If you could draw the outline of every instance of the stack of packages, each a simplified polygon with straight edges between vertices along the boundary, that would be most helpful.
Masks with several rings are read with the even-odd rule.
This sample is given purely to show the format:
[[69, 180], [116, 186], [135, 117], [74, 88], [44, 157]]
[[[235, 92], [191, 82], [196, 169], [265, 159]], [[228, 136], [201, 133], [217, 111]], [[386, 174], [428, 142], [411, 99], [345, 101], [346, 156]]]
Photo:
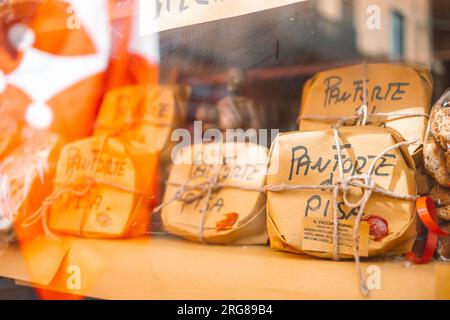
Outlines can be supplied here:
[[158, 198], [160, 163], [166, 161], [170, 148], [170, 137], [173, 126], [181, 125], [183, 112], [189, 92], [185, 87], [135, 86], [110, 91], [105, 98], [98, 117], [93, 136], [66, 144], [58, 134], [43, 130], [34, 130], [9, 118], [2, 118], [2, 141], [0, 152], [0, 204], [2, 211], [0, 218], [0, 233], [3, 244], [13, 240], [31, 240], [43, 234], [52, 239], [57, 234], [108, 238], [133, 237], [147, 233], [150, 213]]
[[[319, 73], [304, 86], [299, 123], [300, 131], [279, 135], [272, 146], [267, 182], [267, 199], [268, 229], [272, 248], [280, 250], [336, 259], [354, 257], [359, 266], [360, 257], [403, 254], [411, 251], [417, 235], [416, 226], [415, 201], [417, 197], [416, 178], [423, 165], [421, 158], [423, 140], [426, 130], [432, 90], [432, 82], [430, 73], [418, 67], [384, 64], [370, 64], [337, 69]], [[361, 291], [367, 293], [365, 282], [361, 279]], [[428, 193], [427, 189], [418, 192]]]
[[179, 118], [186, 102], [187, 94], [185, 87], [137, 86], [112, 90], [105, 97], [97, 120], [93, 137], [73, 142], [64, 146], [59, 159], [55, 177], [53, 194], [47, 200], [50, 211], [49, 230], [60, 233], [90, 237], [114, 238], [135, 237], [147, 233], [150, 219], [150, 214], [158, 199], [160, 164], [168, 153], [172, 128], [182, 123], [184, 119]]
[[[331, 70], [318, 74], [305, 85], [301, 106], [300, 131], [282, 134], [274, 141], [269, 156], [270, 164], [261, 156], [256, 164], [249, 155], [265, 153], [260, 146], [227, 142], [223, 144], [193, 145], [180, 150], [166, 182], [167, 187], [162, 204], [155, 211], [160, 211], [164, 230], [193, 241], [224, 244], [266, 244], [266, 227], [272, 248], [297, 253], [304, 253], [326, 258], [358, 258], [411, 253], [417, 237], [416, 201], [419, 195], [429, 195], [432, 185], [427, 174], [423, 154], [423, 145], [431, 106], [432, 82], [431, 73], [417, 66], [382, 64], [370, 64]], [[263, 223], [264, 201], [267, 197], [267, 223]], [[255, 167], [252, 180], [245, 176]]]

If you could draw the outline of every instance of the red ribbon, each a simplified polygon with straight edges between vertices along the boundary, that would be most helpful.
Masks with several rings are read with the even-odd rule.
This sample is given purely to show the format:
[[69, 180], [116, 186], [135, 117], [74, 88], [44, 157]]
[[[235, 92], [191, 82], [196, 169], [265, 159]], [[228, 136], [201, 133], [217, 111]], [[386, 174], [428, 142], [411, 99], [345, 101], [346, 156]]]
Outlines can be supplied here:
[[421, 257], [418, 257], [414, 252], [410, 252], [405, 255], [407, 259], [411, 261], [416, 264], [425, 264], [431, 261], [433, 257], [436, 250], [439, 236], [450, 236], [450, 233], [445, 231], [441, 229], [437, 222], [437, 217], [436, 208], [433, 200], [429, 197], [422, 197], [417, 200], [416, 205], [417, 214], [425, 226], [428, 230], [428, 233], [425, 248]]

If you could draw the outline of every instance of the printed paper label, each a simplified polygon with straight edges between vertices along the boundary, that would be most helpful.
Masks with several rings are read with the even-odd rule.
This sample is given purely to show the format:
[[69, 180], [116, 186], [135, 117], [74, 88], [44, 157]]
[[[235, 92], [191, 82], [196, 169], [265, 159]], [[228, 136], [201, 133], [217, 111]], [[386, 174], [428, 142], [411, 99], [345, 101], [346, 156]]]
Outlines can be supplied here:
[[[302, 238], [302, 250], [332, 253], [334, 251], [333, 236], [333, 220], [329, 219], [312, 217], [305, 217], [304, 220]], [[352, 255], [354, 254], [354, 246], [353, 235], [354, 221], [339, 221], [339, 254]], [[369, 229], [369, 225], [365, 222], [361, 222], [360, 227], [359, 251], [360, 256], [367, 257], [368, 255]]]

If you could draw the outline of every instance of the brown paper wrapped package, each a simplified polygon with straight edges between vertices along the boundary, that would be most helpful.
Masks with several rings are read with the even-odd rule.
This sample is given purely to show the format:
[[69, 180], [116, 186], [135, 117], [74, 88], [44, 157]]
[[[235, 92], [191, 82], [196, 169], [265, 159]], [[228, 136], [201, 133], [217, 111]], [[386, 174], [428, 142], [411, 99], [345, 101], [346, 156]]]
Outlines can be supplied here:
[[[51, 213], [49, 223], [51, 230], [62, 233], [90, 237], [102, 237], [106, 238], [139, 236], [147, 232], [149, 217], [155, 201], [159, 154], [148, 152], [145, 147], [139, 148], [120, 139], [98, 136], [74, 142], [65, 146], [62, 151], [58, 163], [54, 185], [55, 200], [51, 202]], [[58, 190], [62, 190], [61, 195], [57, 198]]]
[[[177, 161], [172, 168], [164, 197], [161, 214], [164, 227], [167, 231], [190, 240], [208, 243], [225, 244], [267, 244], [265, 203], [266, 199], [263, 191], [268, 163], [267, 149], [258, 145], [247, 143], [230, 143], [218, 144], [211, 144], [195, 145], [183, 148], [178, 154]], [[190, 201], [183, 201], [180, 197], [184, 199], [192, 197]], [[202, 160], [197, 162], [193, 159]]]
[[173, 129], [183, 124], [186, 116], [187, 101], [190, 93], [190, 89], [186, 87], [170, 86], [131, 86], [110, 91], [105, 97], [100, 110], [97, 120], [94, 135], [99, 136], [104, 135], [118, 137], [144, 145], [149, 149], [160, 153], [163, 162], [170, 160], [171, 143], [170, 139]]
[[[310, 116], [329, 117], [352, 117], [365, 101], [368, 108], [368, 114], [386, 113], [411, 115], [415, 114], [419, 116], [403, 117], [396, 116], [384, 117], [368, 117], [368, 124], [375, 126], [386, 126], [397, 130], [406, 140], [419, 139], [418, 143], [409, 147], [409, 152], [413, 154], [418, 151], [423, 141], [427, 125], [427, 117], [418, 115], [429, 114], [431, 104], [432, 88], [433, 81], [429, 71], [420, 67], [397, 64], [366, 64], [334, 69], [318, 73], [305, 84], [301, 103], [299, 127], [301, 131], [327, 129], [336, 120], [305, 119]], [[364, 95], [364, 87], [366, 87], [366, 95]]]
[[[335, 141], [332, 129], [320, 131], [296, 132], [279, 135], [272, 145], [267, 185], [333, 185], [339, 178]], [[298, 191], [267, 192], [268, 231], [272, 248], [297, 253], [304, 253], [326, 258], [332, 258], [332, 252], [309, 251], [302, 248], [302, 231], [306, 217], [333, 219], [333, 200], [331, 191], [313, 190], [296, 190]], [[402, 200], [373, 192], [367, 203], [364, 213], [365, 218], [375, 217], [380, 221], [386, 221], [388, 231], [383, 239], [377, 239], [370, 227], [370, 239], [367, 244], [367, 256], [373, 256], [404, 253], [410, 250], [414, 242], [416, 234], [415, 205], [414, 201]], [[340, 138], [342, 142], [342, 155], [344, 174], [348, 177], [366, 172], [373, 159], [385, 150], [403, 140], [397, 132], [389, 129], [366, 126], [367, 127], [339, 127]], [[391, 151], [378, 162], [372, 177], [377, 185], [389, 191], [405, 195], [415, 195], [416, 191], [414, 163], [405, 146]], [[342, 195], [340, 191], [337, 199], [339, 204], [338, 216], [340, 223], [352, 223], [358, 210], [345, 207], [342, 202]], [[349, 198], [353, 203], [362, 198], [362, 190], [351, 187], [349, 193]], [[350, 258], [348, 254], [340, 254], [339, 258]]]

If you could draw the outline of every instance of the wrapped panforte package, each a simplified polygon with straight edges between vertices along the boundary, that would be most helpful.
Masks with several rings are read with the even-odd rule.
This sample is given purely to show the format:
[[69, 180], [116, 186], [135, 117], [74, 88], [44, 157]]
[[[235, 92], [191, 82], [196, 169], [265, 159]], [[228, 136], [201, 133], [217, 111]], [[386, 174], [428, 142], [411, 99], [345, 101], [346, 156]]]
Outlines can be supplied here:
[[161, 210], [162, 222], [167, 231], [190, 240], [207, 243], [226, 244], [266, 244], [268, 240], [266, 229], [266, 216], [264, 187], [268, 161], [267, 149], [256, 144], [235, 142], [237, 143], [218, 143], [193, 145], [181, 149], [177, 155], [176, 162], [172, 167], [167, 185]]
[[[268, 228], [271, 246], [275, 249], [297, 253], [305, 253], [324, 258], [349, 258], [353, 256], [357, 247], [359, 255], [365, 257], [400, 254], [410, 251], [416, 236], [415, 201], [416, 197], [415, 168], [407, 147], [411, 142], [404, 141], [397, 132], [391, 129], [366, 126], [355, 126], [316, 131], [294, 132], [279, 135], [272, 146], [267, 181], [267, 200]], [[355, 248], [356, 240], [360, 241]]]
[[138, 236], [144, 234], [147, 230], [150, 213], [154, 204], [158, 177], [158, 153], [150, 152], [143, 146], [138, 146], [119, 139], [103, 136], [99, 136], [78, 141], [65, 145], [59, 159], [54, 184], [53, 195], [47, 199], [51, 208], [49, 226], [52, 231], [80, 236], [109, 238]]
[[58, 157], [62, 146], [62, 142], [59, 136], [53, 133], [42, 131], [36, 131], [27, 128], [23, 130], [23, 137], [21, 143], [5, 158], [0, 163], [0, 232], [4, 233], [10, 231], [15, 233], [15, 237], [20, 240], [25, 239], [30, 239], [38, 234], [42, 232], [42, 223], [27, 223], [27, 221], [41, 205], [42, 201], [52, 192], [52, 187], [53, 179], [56, 169]]
[[173, 128], [183, 124], [185, 120], [187, 107], [186, 105], [190, 91], [187, 87], [165, 86], [131, 86], [110, 91], [104, 98], [96, 124], [95, 135], [119, 136], [129, 141], [135, 141], [161, 153], [162, 159], [169, 159], [170, 155], [170, 139]]
[[432, 77], [429, 71], [420, 67], [397, 64], [363, 64], [320, 72], [307, 82], [304, 86], [300, 112], [299, 125], [301, 131], [324, 129], [341, 119], [346, 123], [395, 128], [405, 139], [420, 139], [417, 143], [408, 147], [411, 154], [418, 152], [423, 141], [427, 125], [427, 116], [431, 108], [432, 85]]

